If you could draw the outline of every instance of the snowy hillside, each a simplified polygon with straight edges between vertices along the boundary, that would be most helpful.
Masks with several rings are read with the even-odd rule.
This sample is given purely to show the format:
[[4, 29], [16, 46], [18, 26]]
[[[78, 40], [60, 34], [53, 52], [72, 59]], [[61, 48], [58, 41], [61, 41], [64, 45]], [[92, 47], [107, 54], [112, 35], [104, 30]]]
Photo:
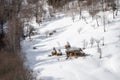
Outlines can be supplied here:
[[[101, 19], [99, 19], [99, 23], [100, 25], [101, 26], [97, 27], [96, 21], [91, 19], [91, 17], [85, 12], [87, 17], [87, 21], [88, 25], [84, 20], [79, 20], [79, 16], [77, 16], [76, 15], [74, 23], [71, 18], [72, 17], [62, 15], [58, 17], [58, 19], [47, 22], [42, 23], [40, 26], [33, 21], [32, 25], [37, 29], [38, 33], [37, 35], [32, 36], [32, 39], [26, 38], [27, 39], [22, 42], [23, 47], [23, 51], [26, 53], [27, 61], [26, 63], [32, 68], [37, 75], [37, 79], [40, 80], [120, 80], [120, 63], [119, 65], [120, 57], [120, 14], [114, 19], [112, 18], [112, 14], [108, 12], [105, 12], [110, 15], [108, 15], [106, 25], [106, 32], [104, 32], [103, 27], [103, 25]], [[58, 48], [56, 49], [61, 49], [63, 54], [65, 54], [65, 51], [64, 46], [66, 42], [70, 43], [72, 47], [76, 47], [83, 48], [83, 47], [87, 48], [83, 50], [86, 54], [90, 54], [89, 55], [85, 57], [81, 57], [68, 59], [66, 61], [66, 57], [65, 55], [59, 56], [49, 56], [53, 47]], [[97, 50], [97, 45], [96, 41], [100, 42], [100, 46], [102, 54], [102, 58], [100, 60], [99, 56], [100, 54]], [[49, 31], [56, 31], [54, 34], [46, 37], [47, 32], [51, 32]], [[91, 39], [95, 40], [94, 41], [92, 48], [91, 46]], [[97, 14], [101, 16], [101, 13]], [[103, 44], [103, 40], [104, 42], [104, 47]]]

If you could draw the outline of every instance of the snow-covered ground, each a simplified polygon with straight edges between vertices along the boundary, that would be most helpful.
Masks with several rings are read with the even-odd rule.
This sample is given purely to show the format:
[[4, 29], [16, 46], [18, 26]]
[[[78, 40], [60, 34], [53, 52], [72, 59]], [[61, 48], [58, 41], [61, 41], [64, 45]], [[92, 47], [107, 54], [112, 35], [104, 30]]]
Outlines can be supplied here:
[[[32, 25], [34, 25], [38, 32], [38, 34], [33, 36], [32, 37], [32, 41], [28, 38], [22, 42], [23, 47], [23, 51], [26, 53], [27, 61], [26, 63], [32, 68], [37, 75], [37, 79], [44, 80], [120, 80], [120, 62], [119, 64], [120, 58], [120, 15], [117, 16], [116, 19], [112, 19], [112, 15], [108, 11], [107, 15], [106, 30], [104, 33], [103, 26], [99, 21], [100, 26], [98, 28], [95, 20], [91, 21], [93, 20], [86, 14], [88, 16], [87, 20], [88, 24], [83, 20], [79, 20], [79, 16], [76, 16], [75, 22], [71, 21], [71, 17], [66, 17], [62, 16], [55, 20], [47, 22], [45, 22], [40, 26], [36, 24], [33, 21]], [[66, 56], [65, 55], [61, 56], [57, 57], [57, 56], [50, 57], [47, 55], [50, 55], [53, 47], [56, 47], [57, 49], [61, 49], [64, 54], [65, 54], [65, 52], [64, 45], [68, 42], [74, 47], [78, 47], [83, 48], [83, 42], [86, 42], [87, 45], [85, 50], [82, 50], [87, 54], [91, 54], [88, 56], [84, 57], [74, 58], [66, 60]], [[92, 48], [90, 42], [91, 38], [92, 38], [96, 41], [100, 41], [100, 47], [102, 51], [102, 57], [103, 58], [99, 59], [99, 54], [97, 51], [97, 45], [95, 41]], [[54, 30], [57, 32], [50, 36], [46, 37], [46, 32]], [[104, 40], [105, 46], [102, 46], [103, 36]], [[33, 47], [37, 47], [34, 50]]]

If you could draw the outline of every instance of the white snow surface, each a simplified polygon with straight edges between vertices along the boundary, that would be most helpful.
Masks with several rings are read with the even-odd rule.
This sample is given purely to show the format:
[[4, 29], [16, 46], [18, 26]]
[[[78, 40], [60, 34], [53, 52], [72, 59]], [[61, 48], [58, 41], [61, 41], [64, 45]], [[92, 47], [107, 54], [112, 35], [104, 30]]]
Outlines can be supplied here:
[[[85, 23], [84, 20], [79, 20], [79, 16], [76, 16], [76, 18], [74, 22], [72, 21], [71, 17], [62, 15], [58, 19], [47, 22], [45, 22], [39, 26], [33, 21], [32, 25], [34, 25], [38, 32], [38, 34], [33, 36], [31, 40], [28, 38], [22, 42], [23, 50], [25, 52], [27, 60], [26, 65], [30, 66], [37, 75], [37, 80], [120, 80], [120, 62], [119, 64], [120, 58], [120, 14], [114, 19], [112, 18], [112, 14], [107, 12], [108, 16], [106, 20], [110, 22], [109, 25], [106, 21], [106, 32], [103, 31], [103, 27], [102, 23], [98, 23], [101, 25], [98, 28], [94, 19], [93, 21], [89, 16], [87, 20], [88, 24]], [[56, 47], [57, 49], [61, 49], [64, 54], [65, 54], [65, 52], [64, 45], [65, 45], [67, 41], [72, 45], [70, 46], [76, 47], [83, 48], [83, 43], [84, 39], [88, 45], [87, 46], [85, 50], [82, 50], [87, 54], [89, 54], [89, 56], [76, 58], [73, 58], [66, 60], [66, 55], [60, 56], [54, 56], [50, 57], [47, 55], [50, 55], [53, 47]], [[101, 50], [102, 48], [102, 57], [103, 58], [99, 59], [99, 54], [97, 51], [97, 47], [95, 42], [93, 46], [91, 49], [90, 40], [92, 37], [96, 40], [101, 40], [100, 45]], [[51, 31], [56, 29], [56, 33], [48, 37], [46, 37], [45, 32], [47, 31]], [[104, 36], [104, 40], [105, 46], [102, 46], [102, 39]], [[37, 47], [34, 50], [33, 47]]]

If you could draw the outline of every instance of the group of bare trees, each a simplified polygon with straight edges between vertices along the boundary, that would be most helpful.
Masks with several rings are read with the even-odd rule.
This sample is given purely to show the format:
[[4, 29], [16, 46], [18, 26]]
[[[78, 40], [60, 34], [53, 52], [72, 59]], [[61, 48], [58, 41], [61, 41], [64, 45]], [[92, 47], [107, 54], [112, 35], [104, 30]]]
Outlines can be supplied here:
[[92, 48], [96, 47], [97, 51], [98, 54], [99, 52], [99, 58], [101, 59], [103, 57], [102, 54], [103, 56], [102, 51], [102, 46], [105, 46], [105, 41], [103, 36], [101, 39], [96, 39], [92, 37], [91, 38], [89, 42], [86, 40], [81, 41], [83, 42], [83, 49], [89, 48], [87, 47], [90, 46]]
[[[19, 17], [19, 13], [21, 9], [22, 5], [22, 0], [14, 0], [16, 1], [12, 0], [3, 0], [5, 1], [1, 0], [0, 1], [0, 11], [1, 9], [0, 14], [0, 20], [1, 30], [1, 34], [0, 35], [5, 35], [4, 37], [6, 38], [10, 37], [11, 39], [13, 35], [14, 37], [19, 36], [22, 31], [21, 32], [21, 28], [19, 31], [15, 31], [16, 32], [12, 31], [16, 28], [16, 30], [18, 30], [20, 26], [21, 27], [22, 27], [20, 21], [22, 19], [18, 19], [21, 17]], [[10, 39], [7, 41], [10, 43]], [[18, 32], [20, 34], [15, 34]], [[5, 30], [4, 28], [6, 28], [6, 31]], [[5, 31], [6, 32], [6, 36], [5, 33]], [[14, 34], [11, 33], [14, 32]], [[10, 46], [12, 45], [9, 45], [9, 47]], [[8, 35], [9, 33], [9, 37]], [[17, 44], [19, 44], [18, 42]], [[7, 45], [9, 44], [5, 44]], [[18, 22], [15, 22], [16, 21]], [[14, 26], [16, 27], [13, 27]]]
[[[1, 38], [0, 42], [2, 39], [4, 34], [5, 36], [4, 35], [5, 40], [4, 42], [6, 45], [7, 49], [9, 49], [12, 53], [16, 53], [16, 51], [20, 49], [20, 41], [23, 37], [24, 39], [24, 28], [25, 24], [29, 23], [34, 16], [36, 17], [36, 22], [40, 23], [39, 22], [41, 21], [41, 17], [42, 13], [40, 12], [43, 12], [41, 8], [43, 7], [42, 6], [42, 2], [41, 5], [37, 2], [39, 1], [43, 1], [41, 0], [27, 0], [27, 3], [26, 1], [25, 3], [26, 0], [0, 0], [0, 40]], [[38, 4], [40, 6], [38, 7]], [[41, 9], [37, 9], [39, 8], [40, 8]], [[36, 5], [33, 5], [34, 4]]]
[[[99, 24], [98, 18], [101, 18], [102, 20], [103, 27], [103, 31], [106, 32], [106, 25], [107, 21], [106, 20], [106, 16], [105, 12], [108, 11], [112, 11], [113, 13], [113, 18], [114, 20], [115, 16], [117, 16], [119, 9], [119, 4], [120, 6], [119, 1], [120, 0], [48, 0], [48, 4], [52, 6], [54, 10], [61, 11], [62, 8], [62, 11], [65, 11], [65, 15], [67, 13], [71, 15], [73, 21], [74, 23], [75, 15], [78, 14], [81, 16], [78, 18], [82, 19], [87, 23], [85, 16], [83, 16], [82, 11], [86, 10], [87, 11], [88, 11], [92, 18], [92, 19], [96, 19], [97, 26], [101, 26]], [[101, 11], [103, 14], [104, 15], [98, 16], [97, 17], [97, 13]]]
[[24, 62], [24, 55], [22, 54], [21, 47], [20, 43], [22, 39], [24, 36], [24, 25], [27, 21], [29, 22], [32, 16], [30, 4], [26, 4], [25, 1], [26, 0], [0, 0], [0, 80], [33, 80], [32, 73], [29, 69], [25, 67]]

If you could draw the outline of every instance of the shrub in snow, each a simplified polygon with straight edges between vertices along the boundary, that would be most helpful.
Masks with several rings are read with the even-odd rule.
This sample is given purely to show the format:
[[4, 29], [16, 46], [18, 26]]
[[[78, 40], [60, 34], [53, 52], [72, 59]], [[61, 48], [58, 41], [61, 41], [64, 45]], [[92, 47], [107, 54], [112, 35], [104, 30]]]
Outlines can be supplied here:
[[36, 45], [35, 47], [34, 45], [33, 49], [37, 49]]
[[49, 32], [48, 29], [45, 33], [46, 37], [48, 37]]
[[74, 23], [75, 17], [75, 15], [72, 15], [72, 20]]
[[[111, 8], [112, 6], [113, 14], [113, 18], [115, 18], [115, 11], [117, 10], [117, 6], [116, 3], [112, 3]], [[117, 11], [116, 14], [117, 16]]]
[[100, 45], [100, 40], [96, 40], [97, 46], [98, 49]]
[[88, 42], [85, 40], [83, 40], [83, 49], [86, 49], [87, 45], [88, 47]]
[[101, 60], [102, 56], [102, 52], [101, 48], [97, 48], [97, 52], [100, 54], [99, 57]]
[[79, 57], [83, 57], [87, 55], [81, 50], [83, 49], [79, 48], [75, 48], [73, 47], [71, 48], [67, 50], [66, 49], [66, 54], [67, 58], [66, 59], [70, 58], [71, 57], [75, 57], [75, 58]]
[[46, 37], [53, 35], [55, 32], [56, 34], [56, 30], [50, 31], [48, 29], [45, 33]]
[[120, 35], [118, 37], [120, 42]]
[[102, 46], [106, 45], [104, 43], [104, 37], [100, 40], [102, 40]]
[[57, 56], [61, 56], [62, 54], [61, 50], [59, 49], [58, 48], [58, 52]]
[[61, 56], [62, 54], [61, 50], [59, 49], [58, 48], [58, 52], [54, 46], [51, 52], [51, 55], [48, 56]]
[[91, 27], [93, 27], [95, 30], [95, 24], [92, 24]]
[[37, 32], [35, 28], [33, 28], [35, 27], [29, 24], [25, 24], [26, 27], [24, 29], [24, 37], [29, 37], [30, 40], [31, 38], [31, 36], [37, 34]]
[[102, 16], [96, 15], [95, 17], [98, 28], [99, 26], [99, 20], [101, 17]]
[[35, 34], [34, 33], [35, 29], [32, 27], [30, 27], [29, 30], [28, 35], [31, 40], [31, 36]]
[[51, 51], [52, 56], [57, 55], [57, 51], [55, 47], [53, 47], [52, 52]]
[[82, 29], [83, 28], [79, 28], [78, 31], [79, 35], [81, 33]]
[[67, 43], [64, 47], [66, 48], [64, 49], [68, 49], [72, 47], [71, 46], [69, 42], [67, 42]]
[[95, 41], [94, 38], [91, 38], [90, 40], [91, 48], [92, 48]]
[[82, 18], [85, 22], [87, 25], [88, 23], [86, 19], [86, 17], [82, 16]]

